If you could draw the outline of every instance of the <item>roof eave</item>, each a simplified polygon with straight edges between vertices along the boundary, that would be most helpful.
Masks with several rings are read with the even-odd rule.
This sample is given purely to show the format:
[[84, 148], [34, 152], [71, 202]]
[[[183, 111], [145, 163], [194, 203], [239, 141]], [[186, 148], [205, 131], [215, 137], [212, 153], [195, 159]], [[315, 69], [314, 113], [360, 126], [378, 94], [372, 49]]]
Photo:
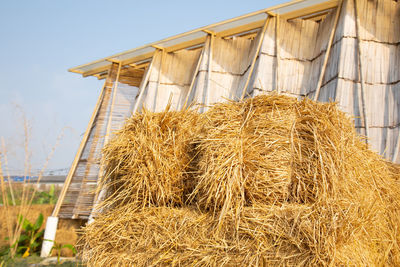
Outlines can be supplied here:
[[[216, 23], [180, 34], [158, 41], [119, 53], [69, 69], [70, 72], [81, 74], [83, 77], [92, 76], [97, 76], [98, 74], [108, 70], [113, 61], [125, 65], [134, 63], [152, 58], [153, 55], [157, 48], [161, 48], [169, 52], [191, 47], [204, 43], [208, 32], [213, 32], [218, 36], [223, 37], [237, 34], [254, 29], [260, 28], [268, 15], [279, 14], [282, 18], [291, 19], [298, 18], [310, 14], [334, 8], [338, 5], [339, 0], [297, 0], [282, 4]], [[238, 24], [238, 26], [218, 31], [214, 29], [224, 28], [224, 25], [234, 25]], [[178, 43], [170, 46], [165, 46], [165, 44], [174, 43], [174, 41]], [[246, 23], [240, 25], [241, 21]]]

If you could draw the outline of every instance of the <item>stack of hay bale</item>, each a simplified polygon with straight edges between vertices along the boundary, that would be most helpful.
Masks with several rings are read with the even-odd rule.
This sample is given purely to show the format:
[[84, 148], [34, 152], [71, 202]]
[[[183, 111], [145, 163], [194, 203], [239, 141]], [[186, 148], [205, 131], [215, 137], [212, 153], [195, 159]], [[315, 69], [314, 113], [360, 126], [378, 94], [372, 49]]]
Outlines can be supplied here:
[[101, 185], [108, 192], [101, 206], [102, 213], [98, 214], [94, 222], [85, 227], [80, 244], [83, 261], [91, 266], [131, 265], [136, 266], [172, 265], [183, 266], [351, 265], [400, 265], [400, 212], [400, 184], [398, 168], [386, 162], [377, 154], [367, 149], [364, 140], [355, 133], [351, 120], [332, 103], [322, 104], [306, 99], [299, 101], [291, 97], [271, 95], [252, 98], [244, 101], [217, 104], [204, 114], [189, 110], [154, 113], [145, 111], [130, 118], [104, 150], [106, 173]]

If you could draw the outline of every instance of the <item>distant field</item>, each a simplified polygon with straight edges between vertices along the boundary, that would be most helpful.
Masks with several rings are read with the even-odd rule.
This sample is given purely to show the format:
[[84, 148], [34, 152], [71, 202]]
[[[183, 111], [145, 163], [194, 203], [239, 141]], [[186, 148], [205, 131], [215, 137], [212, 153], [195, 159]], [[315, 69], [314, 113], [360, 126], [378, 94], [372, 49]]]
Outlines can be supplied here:
[[[15, 203], [18, 206], [21, 202], [23, 193], [23, 189], [25, 186], [25, 195], [27, 192], [30, 197], [33, 192], [37, 187], [37, 191], [33, 199], [33, 204], [55, 204], [58, 198], [58, 196], [62, 188], [62, 184], [50, 184], [45, 183], [41, 184], [24, 184], [20, 182], [12, 182], [12, 189], [14, 197]], [[10, 188], [6, 182], [7, 187], [6, 188], [6, 193], [9, 205], [13, 205], [11, 192]], [[4, 205], [3, 201], [2, 192], [0, 192], [0, 206]]]

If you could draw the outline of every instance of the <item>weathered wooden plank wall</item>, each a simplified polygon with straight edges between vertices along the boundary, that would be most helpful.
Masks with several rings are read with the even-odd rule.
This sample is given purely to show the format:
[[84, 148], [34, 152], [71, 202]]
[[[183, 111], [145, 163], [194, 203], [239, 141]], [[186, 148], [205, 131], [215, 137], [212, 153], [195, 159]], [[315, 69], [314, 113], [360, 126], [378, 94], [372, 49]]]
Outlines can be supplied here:
[[188, 91], [201, 51], [201, 49], [187, 51], [187, 49], [172, 53], [158, 52], [153, 59], [154, 63], [147, 86], [145, 87], [143, 104], [142, 106], [147, 109], [158, 112], [163, 111], [166, 107], [169, 101], [171, 101], [171, 109], [175, 110], [181, 108], [185, 102]]
[[[335, 21], [337, 9], [333, 9], [323, 20], [317, 21], [300, 19], [286, 20], [271, 16], [263, 34], [260, 29], [254, 38], [238, 37], [221, 38], [210, 33], [203, 47], [191, 50], [184, 50], [168, 53], [159, 49], [154, 56], [150, 65], [145, 72], [132, 68], [122, 70], [120, 82], [128, 85], [119, 84], [112, 116], [112, 130], [118, 129], [131, 111], [137, 101], [138, 112], [144, 107], [153, 111], [163, 111], [170, 100], [172, 109], [181, 109], [186, 101], [209, 105], [229, 99], [239, 100], [246, 84], [246, 97], [270, 93], [274, 91], [299, 98], [307, 97], [314, 98], [331, 33]], [[366, 134], [362, 109], [364, 105], [369, 131], [370, 147], [388, 159], [392, 159], [398, 144], [400, 119], [400, 3], [392, 0], [357, 0], [359, 30], [357, 35], [357, 23], [354, 0], [344, 0], [342, 6], [322, 82], [318, 101], [336, 101], [341, 109], [354, 117], [355, 128], [362, 134]], [[91, 195], [87, 193], [96, 183], [99, 172], [99, 160], [110, 108], [110, 95], [115, 82], [115, 68], [109, 72], [109, 79], [101, 107], [82, 154], [61, 214], [83, 218], [88, 215]], [[137, 87], [140, 83], [141, 97], [137, 97]], [[364, 92], [361, 91], [361, 77], [363, 77]], [[276, 23], [278, 19], [280, 25], [277, 33]], [[361, 95], [365, 95], [365, 103], [362, 103]], [[208, 107], [203, 107], [199, 112], [204, 112]], [[193, 90], [188, 92], [192, 82]], [[68, 204], [71, 200], [75, 205]], [[400, 156], [396, 161], [400, 163]]]
[[88, 210], [90, 214], [91, 207], [84, 203], [90, 202], [91, 197], [89, 192], [94, 189], [94, 186], [97, 180], [99, 168], [98, 157], [103, 146], [103, 136], [106, 129], [107, 115], [110, 105], [113, 84], [117, 74], [118, 66], [113, 64], [111, 67], [109, 76], [105, 83], [100, 105], [99, 109], [94, 119], [93, 127], [90, 130], [88, 139], [84, 147], [81, 155], [74, 172], [63, 202], [60, 209], [59, 216], [69, 218], [73, 217], [78, 219], [81, 214], [88, 217]]
[[[204, 48], [204, 53], [196, 82], [194, 88], [194, 95], [190, 100], [198, 103], [202, 103], [209, 105], [229, 99], [239, 99], [245, 85], [251, 62], [255, 52], [259, 36], [257, 36], [254, 40], [243, 37], [235, 37], [231, 39], [226, 39], [214, 37], [212, 50], [210, 45], [211, 37], [209, 37]], [[211, 65], [211, 72], [208, 74], [209, 62]], [[211, 62], [208, 60], [211, 54]], [[208, 83], [210, 87], [207, 88]]]
[[110, 70], [110, 74], [106, 82], [99, 110], [95, 117], [93, 126], [90, 131], [89, 136], [78, 162], [59, 212], [59, 217], [74, 218], [87, 218], [90, 214], [92, 209], [95, 189], [96, 189], [100, 166], [101, 155], [101, 151], [104, 145], [105, 138], [112, 100], [113, 92], [115, 90], [115, 98], [112, 116], [111, 131], [119, 129], [126, 119], [131, 113], [137, 93], [137, 87], [128, 84], [118, 83], [118, 86], [115, 86], [118, 66], [115, 63]]
[[[361, 61], [365, 87], [366, 102], [365, 106], [368, 119], [369, 135], [371, 148], [384, 156], [388, 159], [392, 159], [399, 135], [400, 95], [400, 75], [399, 71], [400, 61], [399, 53], [400, 35], [400, 3], [390, 0], [375, 0], [371, 1], [357, 0], [357, 4], [360, 26], [359, 32], [360, 36]], [[361, 134], [365, 134], [365, 126], [361, 118], [360, 107], [359, 103], [361, 82], [358, 67], [356, 63], [358, 59], [355, 8], [353, 0], [348, 0], [344, 2], [344, 15], [342, 21], [342, 46], [339, 61], [339, 69], [336, 100], [344, 111], [357, 117], [355, 121], [355, 126]]]
[[[360, 25], [360, 48], [362, 52], [361, 62], [365, 86], [365, 106], [369, 129], [369, 141], [371, 148], [384, 156], [388, 159], [392, 159], [399, 134], [400, 98], [400, 74], [399, 70], [400, 60], [399, 52], [400, 38], [400, 5], [396, 1], [388, 0], [357, 0]], [[320, 22], [297, 19], [289, 21], [281, 20], [279, 36], [281, 36], [278, 49], [276, 45], [275, 20], [267, 29], [257, 66], [253, 96], [278, 90], [282, 93], [298, 97], [313, 97], [327, 47], [328, 37], [334, 21], [335, 10]], [[322, 85], [319, 101], [337, 101], [341, 109], [354, 116], [355, 126], [361, 134], [365, 134], [365, 126], [362, 119], [361, 94], [361, 82], [358, 67], [358, 49], [354, 0], [345, 0], [343, 5]], [[277, 65], [276, 48], [280, 51], [279, 68], [279, 73], [275, 74]], [[276, 84], [276, 75], [279, 75], [279, 84]]]
[[[330, 29], [333, 23], [335, 12], [332, 12], [320, 23], [310, 20], [295, 19], [288, 21], [280, 19], [279, 35], [280, 37], [279, 47], [276, 47], [276, 35], [275, 31], [276, 17], [272, 22], [267, 29], [261, 50], [261, 54], [258, 60], [257, 69], [254, 84], [254, 91], [253, 95], [256, 95], [279, 90], [281, 93], [297, 97], [312, 96], [316, 88], [324, 56], [325, 56], [327, 43], [329, 38]], [[325, 73], [325, 80], [330, 80], [330, 76], [335, 76], [335, 73], [330, 66]], [[279, 73], [276, 73], [277, 58], [276, 53], [278, 48], [279, 50]], [[279, 76], [279, 84], [277, 84], [277, 76]], [[337, 53], [335, 50], [330, 53]]]

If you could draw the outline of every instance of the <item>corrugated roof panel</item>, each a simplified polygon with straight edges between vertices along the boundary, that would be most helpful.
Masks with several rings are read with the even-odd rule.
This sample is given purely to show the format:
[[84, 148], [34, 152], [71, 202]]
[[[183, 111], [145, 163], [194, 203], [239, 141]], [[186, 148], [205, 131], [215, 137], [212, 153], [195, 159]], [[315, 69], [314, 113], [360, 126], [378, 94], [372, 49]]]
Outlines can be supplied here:
[[334, 7], [338, 0], [296, 0], [291, 2], [274, 7], [262, 10], [246, 15], [197, 29], [190, 32], [171, 37], [169, 38], [134, 49], [130, 50], [96, 61], [70, 69], [70, 71], [81, 73], [85, 75], [93, 75], [105, 70], [105, 67], [111, 64], [107, 59], [112, 59], [120, 61], [139, 60], [144, 60], [140, 56], [154, 52], [155, 50], [154, 46], [158, 46], [164, 48], [174, 47], [174, 46], [195, 40], [206, 36], [204, 30], [208, 30], [217, 33], [228, 31], [232, 29], [240, 28], [242, 26], [249, 25], [266, 19], [268, 15], [266, 14], [267, 10], [281, 15], [295, 13], [295, 11], [303, 10], [315, 6], [319, 6], [311, 11], [316, 12], [322, 8], [327, 7]]
[[171, 40], [158, 42], [157, 45], [166, 48], [182, 43], [194, 40], [199, 38], [204, 37], [208, 34], [207, 33], [200, 31], [196, 32], [194, 32]]
[[115, 60], [123, 61], [132, 58], [149, 53], [153, 52], [156, 50], [155, 48], [150, 46], [151, 47], [146, 47], [133, 50], [129, 51], [125, 53], [120, 54], [112, 57], [112, 59], [117, 59]]
[[305, 0], [294, 4], [271, 10], [273, 12], [281, 15], [284, 14], [298, 10], [299, 10], [310, 7], [314, 5], [319, 4], [325, 2], [327, 2], [327, 0]]
[[89, 64], [76, 67], [75, 70], [83, 73], [97, 68], [104, 67], [111, 64], [110, 62], [105, 60], [100, 60], [102, 61], [97, 61]]
[[244, 18], [237, 20], [229, 22], [223, 24], [208, 28], [207, 29], [216, 33], [228, 30], [234, 28], [242, 26], [256, 22], [263, 20], [264, 20], [267, 18], [267, 14], [265, 13], [260, 13], [262, 14], [258, 14]]

